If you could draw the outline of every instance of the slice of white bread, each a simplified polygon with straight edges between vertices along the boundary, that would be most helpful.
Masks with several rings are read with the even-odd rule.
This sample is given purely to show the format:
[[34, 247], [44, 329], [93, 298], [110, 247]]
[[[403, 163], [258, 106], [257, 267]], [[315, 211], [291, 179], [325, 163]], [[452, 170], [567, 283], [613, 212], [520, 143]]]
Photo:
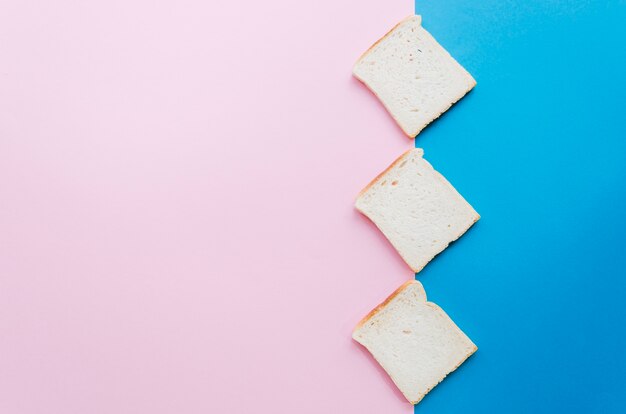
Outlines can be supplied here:
[[411, 404], [416, 404], [433, 388], [477, 350], [476, 345], [460, 330], [443, 310], [434, 303], [426, 301], [426, 294], [420, 282], [412, 280], [405, 283], [383, 302], [368, 314], [355, 328], [352, 337], [366, 348], [390, 376], [393, 381]]
[[356, 201], [356, 208], [373, 222], [383, 233], [415, 273], [419, 272], [430, 260], [467, 231], [480, 217], [467, 201], [456, 191], [452, 185], [423, 158], [423, 150], [416, 148], [406, 152], [370, 183], [359, 195]]
[[472, 76], [421, 26], [421, 16], [410, 16], [402, 21], [364, 53], [356, 63], [353, 69], [353, 75], [364, 83], [380, 100], [406, 134], [410, 137], [415, 137], [421, 130], [438, 117], [474, 87], [476, 83]]

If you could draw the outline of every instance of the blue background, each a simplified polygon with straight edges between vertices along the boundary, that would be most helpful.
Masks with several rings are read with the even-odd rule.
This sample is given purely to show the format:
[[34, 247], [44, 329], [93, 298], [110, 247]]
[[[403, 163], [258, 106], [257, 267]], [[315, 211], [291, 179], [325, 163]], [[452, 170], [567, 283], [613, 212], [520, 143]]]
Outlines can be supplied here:
[[415, 413], [626, 413], [626, 1], [417, 1], [415, 13], [423, 15], [423, 25], [477, 79], [477, 88], [418, 136], [415, 145], [425, 149], [425, 157], [457, 188], [482, 216], [480, 222], [418, 274], [431, 300], [441, 305], [478, 346], [480, 350], [415, 407]]

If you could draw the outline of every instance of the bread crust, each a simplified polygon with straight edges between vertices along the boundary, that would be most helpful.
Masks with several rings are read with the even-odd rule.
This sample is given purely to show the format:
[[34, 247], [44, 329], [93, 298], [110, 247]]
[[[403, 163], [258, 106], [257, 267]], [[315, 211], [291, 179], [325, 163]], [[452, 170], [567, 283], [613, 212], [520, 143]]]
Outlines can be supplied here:
[[[355, 327], [353, 331], [353, 335], [357, 331], [384, 308], [397, 296], [408, 287], [415, 284], [419, 284], [422, 288], [424, 290], [422, 285], [418, 280], [411, 279], [406, 282], [399, 287], [381, 303], [368, 313]], [[425, 290], [423, 295], [426, 295]]]
[[380, 173], [364, 188], [360, 191], [355, 200], [357, 200], [379, 181], [384, 176], [390, 171], [399, 163], [405, 159], [410, 154], [415, 151], [421, 152], [421, 157], [423, 157], [424, 151], [420, 148], [412, 148], [407, 150], [388, 166], [385, 170]]
[[[397, 28], [406, 22], [413, 19], [417, 18], [421, 27], [421, 15], [417, 15], [413, 14], [405, 18], [398, 23], [383, 36], [379, 39], [373, 44], [363, 53], [361, 55], [357, 60], [354, 66], [356, 67], [366, 55], [380, 43], [385, 39], [391, 35]], [[356, 75], [354, 76], [358, 79]]]

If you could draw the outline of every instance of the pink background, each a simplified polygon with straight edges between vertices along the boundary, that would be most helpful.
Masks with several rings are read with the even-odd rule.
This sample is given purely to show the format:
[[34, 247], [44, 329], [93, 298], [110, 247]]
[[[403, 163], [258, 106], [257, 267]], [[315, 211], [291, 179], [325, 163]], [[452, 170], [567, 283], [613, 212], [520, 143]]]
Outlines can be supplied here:
[[307, 4], [285, 0], [260, 2], [204, 1], [113, 1], [101, 2], [4, 0], [0, 6], [0, 412], [10, 414], [53, 413], [233, 413], [251, 409], [258, 413], [408, 413], [412, 410], [367, 353], [349, 338], [357, 321], [412, 274], [374, 227], [354, 210], [353, 201], [360, 188], [411, 145], [372, 95], [349, 74], [354, 61], [370, 44], [413, 9], [412, 1], [324, 1]]

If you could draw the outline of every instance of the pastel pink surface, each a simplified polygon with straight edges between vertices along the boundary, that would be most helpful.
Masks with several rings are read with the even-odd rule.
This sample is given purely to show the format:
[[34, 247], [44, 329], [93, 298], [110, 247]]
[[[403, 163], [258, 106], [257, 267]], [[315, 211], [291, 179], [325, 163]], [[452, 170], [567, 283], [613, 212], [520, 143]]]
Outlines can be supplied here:
[[252, 409], [257, 413], [408, 413], [413, 411], [368, 354], [350, 339], [351, 330], [361, 317], [413, 274], [382, 237], [352, 206], [359, 189], [411, 145], [373, 96], [349, 74], [356, 58], [394, 23], [412, 12], [412, 1], [322, 1], [309, 4], [280, 0], [262, 2], [186, 1], [157, 3], [152, 1], [56, 2], [8, 0], [0, 8], [0, 412], [13, 414], [50, 413], [236, 413]]

